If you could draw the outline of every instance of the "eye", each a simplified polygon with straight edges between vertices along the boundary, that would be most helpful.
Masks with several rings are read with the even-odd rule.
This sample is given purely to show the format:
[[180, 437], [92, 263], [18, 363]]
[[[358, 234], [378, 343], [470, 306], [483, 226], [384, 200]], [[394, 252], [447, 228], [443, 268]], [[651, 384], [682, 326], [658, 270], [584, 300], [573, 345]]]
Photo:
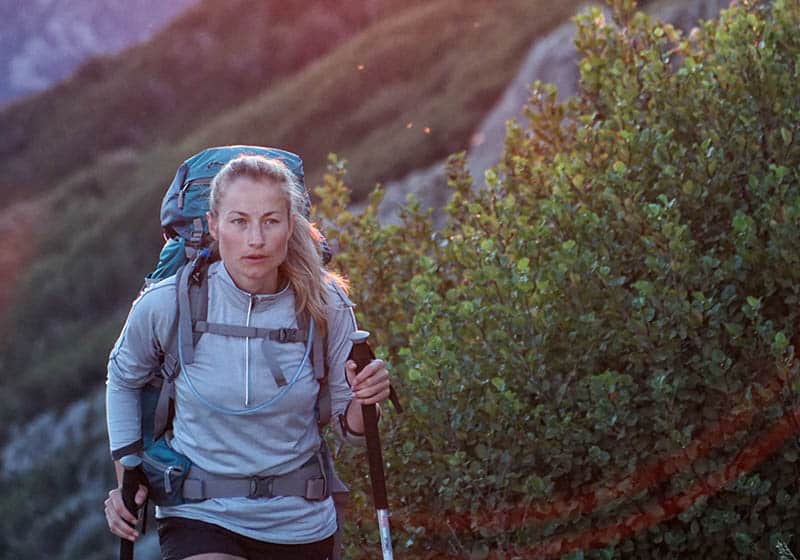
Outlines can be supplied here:
[[246, 224], [246, 220], [242, 217], [236, 217], [232, 219], [231, 218], [231, 223], [235, 224], [236, 225], [244, 225]]

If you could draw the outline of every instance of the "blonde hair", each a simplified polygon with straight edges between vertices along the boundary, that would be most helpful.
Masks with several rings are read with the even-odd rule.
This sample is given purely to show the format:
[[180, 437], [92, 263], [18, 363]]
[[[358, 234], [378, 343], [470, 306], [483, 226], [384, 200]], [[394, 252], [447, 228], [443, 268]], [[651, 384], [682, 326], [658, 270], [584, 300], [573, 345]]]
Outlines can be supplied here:
[[323, 237], [317, 228], [306, 217], [308, 201], [303, 188], [294, 174], [282, 161], [252, 154], [245, 154], [230, 160], [217, 174], [210, 184], [209, 211], [216, 216], [227, 187], [237, 178], [247, 178], [257, 181], [268, 182], [279, 187], [294, 222], [293, 232], [289, 240], [286, 259], [279, 267], [279, 271], [292, 286], [295, 296], [297, 314], [307, 311], [313, 318], [319, 332], [327, 334], [327, 282], [335, 282], [342, 290], [347, 291], [347, 282], [341, 277], [327, 270], [323, 267], [321, 244]]

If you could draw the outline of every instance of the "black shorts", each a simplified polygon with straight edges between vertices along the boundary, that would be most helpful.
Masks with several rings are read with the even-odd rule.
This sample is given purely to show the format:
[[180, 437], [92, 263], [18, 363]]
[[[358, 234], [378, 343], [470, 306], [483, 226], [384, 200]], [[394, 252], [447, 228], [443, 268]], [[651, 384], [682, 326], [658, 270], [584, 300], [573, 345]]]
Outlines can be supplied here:
[[158, 529], [161, 551], [163, 560], [179, 560], [195, 555], [206, 553], [221, 553], [233, 555], [249, 560], [328, 560], [333, 553], [334, 536], [320, 541], [306, 544], [290, 545], [264, 542], [243, 536], [216, 525], [180, 517], [169, 517], [158, 520]]

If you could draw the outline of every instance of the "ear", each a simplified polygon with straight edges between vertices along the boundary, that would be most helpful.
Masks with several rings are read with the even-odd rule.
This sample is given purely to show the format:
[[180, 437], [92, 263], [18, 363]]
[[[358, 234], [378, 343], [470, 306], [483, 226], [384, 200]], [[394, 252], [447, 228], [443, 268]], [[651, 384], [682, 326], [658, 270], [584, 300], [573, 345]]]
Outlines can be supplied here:
[[218, 240], [218, 226], [217, 217], [209, 211], [206, 213], [207, 223], [208, 221], [209, 232], [211, 236], [214, 240]]

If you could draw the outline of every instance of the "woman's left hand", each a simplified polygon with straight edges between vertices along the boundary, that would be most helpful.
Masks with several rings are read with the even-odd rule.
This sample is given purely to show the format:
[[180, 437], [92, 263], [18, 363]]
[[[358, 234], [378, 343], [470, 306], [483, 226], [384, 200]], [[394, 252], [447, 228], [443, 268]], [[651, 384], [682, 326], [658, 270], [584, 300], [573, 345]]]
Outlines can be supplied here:
[[356, 374], [357, 364], [352, 360], [348, 360], [345, 365], [347, 377], [353, 392], [354, 398], [358, 404], [364, 405], [377, 404], [387, 400], [390, 394], [390, 383], [389, 374], [385, 367], [383, 360], [376, 359], [367, 364], [362, 371]]

